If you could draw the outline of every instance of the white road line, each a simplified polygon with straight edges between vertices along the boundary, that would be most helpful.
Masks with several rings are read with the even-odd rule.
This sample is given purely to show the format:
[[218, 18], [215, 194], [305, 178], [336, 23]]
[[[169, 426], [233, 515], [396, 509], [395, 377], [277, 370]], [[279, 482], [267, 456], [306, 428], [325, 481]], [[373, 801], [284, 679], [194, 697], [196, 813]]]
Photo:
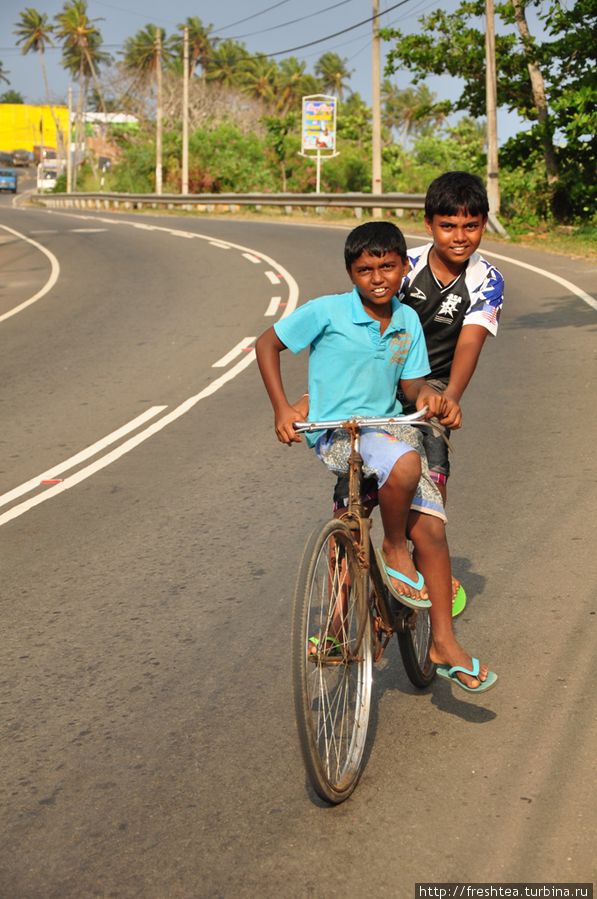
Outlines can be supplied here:
[[154, 406], [108, 435], [69, 458], [38, 475], [0, 496], [0, 506], [3, 506], [22, 495], [38, 487], [43, 480], [51, 479], [59, 475], [96, 454], [157, 415], [160, 412], [167, 408], [166, 406]]
[[72, 233], [104, 233], [109, 229], [103, 228], [74, 228], [69, 230]]
[[242, 255], [245, 258], [249, 261], [255, 264], [259, 264], [261, 263], [261, 259], [253, 254], [248, 252], [243, 252]]
[[256, 338], [254, 337], [245, 337], [239, 343], [217, 362], [213, 363], [212, 367], [225, 367], [239, 355], [251, 348]]
[[213, 240], [209, 240], [210, 245], [217, 247], [221, 249], [230, 249], [230, 246], [227, 244]]
[[282, 298], [279, 296], [275, 296], [277, 297], [272, 297], [269, 305], [265, 313], [265, 316], [274, 316], [277, 312]]
[[[577, 296], [590, 306], [597, 310], [597, 300], [581, 288], [575, 285], [571, 282], [559, 276], [538, 267], [513, 258], [508, 256], [497, 253], [490, 249], [482, 246], [481, 250], [483, 254], [488, 257], [494, 257], [534, 272], [554, 281], [564, 287], [573, 294]], [[420, 240], [422, 235], [404, 235], [410, 239]]]
[[272, 284], [278, 284], [280, 283], [280, 279], [277, 273], [276, 273], [272, 271], [267, 271], [266, 270], [265, 275]]
[[4, 230], [27, 242], [39, 250], [49, 259], [51, 268], [50, 276], [44, 286], [32, 297], [0, 316], [0, 323], [36, 302], [48, 293], [53, 287], [57, 281], [60, 273], [60, 267], [57, 258], [48, 250], [36, 241], [5, 225], [0, 225]]
[[115, 461], [124, 455], [192, 409], [199, 401], [206, 398], [214, 393], [252, 363], [255, 358], [255, 353], [252, 349], [243, 359], [198, 394], [188, 399], [170, 412], [101, 458], [62, 481], [39, 494], [15, 506], [0, 516], [0, 526], [18, 517], [39, 504], [69, 489]]

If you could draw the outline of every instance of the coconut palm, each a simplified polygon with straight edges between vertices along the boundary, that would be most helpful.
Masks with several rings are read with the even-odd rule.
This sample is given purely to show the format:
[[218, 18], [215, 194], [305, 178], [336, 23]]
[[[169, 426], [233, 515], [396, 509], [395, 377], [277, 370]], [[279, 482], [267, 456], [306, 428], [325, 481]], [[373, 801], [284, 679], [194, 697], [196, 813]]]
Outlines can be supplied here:
[[437, 108], [435, 103], [436, 97], [425, 84], [419, 84], [415, 89], [411, 86], [401, 89], [389, 79], [384, 79], [382, 86], [383, 116], [385, 126], [389, 129], [398, 129], [399, 135], [399, 142], [404, 146], [410, 137], [416, 134], [426, 127], [432, 124], [440, 125], [445, 118], [445, 114], [441, 109]]
[[338, 54], [331, 52], [326, 52], [319, 58], [314, 67], [315, 74], [320, 78], [321, 84], [323, 91], [342, 98], [346, 87], [346, 83], [350, 78], [352, 71], [347, 69], [346, 65], [347, 60], [341, 58]]
[[292, 55], [282, 60], [279, 65], [277, 109], [285, 116], [292, 108], [300, 109], [301, 100], [304, 95], [315, 93], [321, 88], [315, 76], [305, 72], [306, 64]]
[[[186, 27], [189, 35], [189, 75], [193, 75], [200, 64], [203, 78], [205, 77], [207, 62], [210, 57], [217, 42], [217, 38], [210, 38], [210, 34], [213, 28], [212, 24], [205, 26], [200, 18], [196, 16], [191, 16], [178, 26], [181, 31]], [[172, 41], [172, 47], [177, 56], [182, 57], [183, 47], [183, 40], [181, 36], [176, 36]]]
[[248, 57], [242, 64], [240, 71], [240, 87], [242, 91], [270, 105], [274, 103], [278, 94], [278, 87], [279, 73], [277, 64], [264, 55]]
[[154, 82], [156, 87], [156, 167], [155, 171], [156, 193], [162, 194], [162, 71], [165, 66], [170, 66], [175, 58], [172, 39], [167, 39], [163, 30], [152, 24], [148, 24], [125, 42], [123, 54], [123, 63], [125, 70], [134, 75], [139, 79], [146, 82]]
[[52, 36], [54, 29], [46, 13], [41, 13], [33, 8], [27, 8], [21, 12], [14, 32], [17, 37], [16, 45], [21, 47], [21, 52], [25, 55], [31, 52], [37, 53], [39, 57], [43, 83], [46, 98], [54, 123], [58, 140], [60, 155], [64, 157], [64, 138], [52, 102], [45, 63], [45, 48], [54, 46]]
[[208, 81], [216, 81], [227, 87], [242, 87], [242, 77], [241, 64], [250, 59], [249, 54], [244, 45], [228, 38], [217, 45], [206, 62], [206, 76]]
[[67, 0], [61, 12], [55, 16], [56, 23], [55, 34], [62, 41], [63, 53], [63, 66], [72, 73], [78, 75], [81, 88], [86, 87], [89, 80], [93, 81], [94, 86], [101, 98], [102, 94], [98, 81], [98, 73], [100, 66], [110, 60], [110, 56], [101, 50], [102, 39], [101, 34], [95, 23], [100, 20], [90, 20], [87, 14], [87, 0]]

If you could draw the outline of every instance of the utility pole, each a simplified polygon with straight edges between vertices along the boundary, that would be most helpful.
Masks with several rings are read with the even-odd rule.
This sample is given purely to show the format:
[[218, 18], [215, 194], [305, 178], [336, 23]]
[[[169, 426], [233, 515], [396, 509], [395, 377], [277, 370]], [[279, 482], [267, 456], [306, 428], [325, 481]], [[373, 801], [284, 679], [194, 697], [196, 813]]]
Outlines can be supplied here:
[[157, 97], [156, 118], [156, 157], [155, 182], [156, 194], [162, 195], [162, 93], [161, 38], [161, 28], [156, 28], [156, 41], [155, 56]]
[[[379, 0], [373, 0], [373, 15], [372, 28], [373, 32], [372, 45], [372, 194], [382, 194], [381, 138], [381, 75], [380, 52], [379, 19]], [[377, 208], [373, 210], [373, 217], [381, 217], [382, 213], [381, 208]]]
[[189, 76], [189, 34], [188, 25], [183, 28], [183, 92], [182, 125], [182, 180], [181, 191], [183, 195], [188, 193], [189, 189], [188, 176], [188, 143], [189, 137], [188, 130]]
[[72, 105], [72, 86], [69, 84], [68, 91], [68, 115], [66, 157], [66, 165], [67, 193], [72, 193], [72, 159], [71, 146], [72, 142], [71, 129]]
[[486, 39], [485, 43], [486, 55], [486, 107], [487, 129], [487, 188], [490, 214], [497, 215], [500, 210], [500, 198], [498, 156], [497, 123], [497, 96], [496, 73], [494, 9], [494, 0], [486, 0]]

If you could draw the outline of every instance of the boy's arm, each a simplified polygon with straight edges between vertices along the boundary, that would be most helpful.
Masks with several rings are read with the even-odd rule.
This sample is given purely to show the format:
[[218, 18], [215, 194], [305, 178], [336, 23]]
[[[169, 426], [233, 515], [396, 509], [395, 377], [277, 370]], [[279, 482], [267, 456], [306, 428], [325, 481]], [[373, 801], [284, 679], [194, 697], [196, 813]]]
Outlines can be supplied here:
[[294, 442], [301, 442], [302, 438], [294, 431], [293, 422], [299, 420], [304, 420], [305, 416], [288, 402], [282, 383], [280, 364], [280, 353], [287, 348], [277, 336], [274, 328], [271, 327], [258, 338], [256, 345], [256, 354], [260, 372], [274, 411], [275, 419], [275, 430], [279, 441], [288, 445]]
[[404, 395], [411, 403], [415, 403], [417, 411], [427, 405], [429, 410], [427, 418], [437, 417], [441, 424], [451, 429], [461, 428], [462, 418], [461, 410], [458, 402], [444, 393], [440, 393], [423, 378], [403, 379], [400, 383], [400, 387]]
[[459, 403], [462, 396], [472, 377], [489, 331], [481, 325], [471, 324], [462, 327], [456, 346], [451, 368], [449, 382], [443, 394]]

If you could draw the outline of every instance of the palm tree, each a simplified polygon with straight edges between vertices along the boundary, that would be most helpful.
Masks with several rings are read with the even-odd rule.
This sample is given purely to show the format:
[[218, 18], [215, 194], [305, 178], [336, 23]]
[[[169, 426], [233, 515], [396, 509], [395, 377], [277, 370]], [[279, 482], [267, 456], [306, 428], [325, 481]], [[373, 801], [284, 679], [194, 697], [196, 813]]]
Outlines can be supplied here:
[[277, 64], [264, 55], [248, 57], [242, 64], [240, 74], [242, 78], [240, 85], [242, 91], [268, 104], [273, 104], [278, 94], [278, 87], [279, 73]]
[[21, 45], [21, 52], [25, 55], [31, 52], [39, 54], [40, 64], [46, 99], [54, 122], [57, 136], [60, 156], [64, 157], [64, 138], [52, 103], [45, 64], [45, 48], [54, 46], [52, 35], [54, 28], [49, 22], [47, 14], [39, 12], [33, 8], [27, 8], [21, 12], [14, 32], [17, 37], [16, 45]]
[[342, 99], [346, 84], [353, 72], [346, 67], [347, 60], [341, 58], [338, 54], [331, 52], [326, 52], [319, 59], [315, 65], [314, 70], [316, 75], [320, 78], [323, 91], [335, 95]]
[[280, 61], [278, 77], [278, 90], [277, 109], [285, 116], [293, 107], [300, 109], [301, 100], [304, 95], [315, 93], [319, 90], [319, 84], [315, 76], [305, 72], [306, 64], [292, 55]]
[[401, 90], [387, 78], [383, 80], [382, 89], [383, 111], [384, 124], [390, 131], [394, 128], [399, 129], [399, 142], [404, 146], [409, 138], [430, 124], [441, 124], [445, 117], [441, 109], [436, 108], [435, 101], [435, 94], [424, 84], [419, 84], [415, 89], [411, 86]]
[[[213, 28], [212, 24], [204, 26], [201, 19], [196, 16], [191, 16], [178, 26], [181, 31], [186, 27], [189, 35], [189, 72], [191, 76], [195, 73], [197, 66], [201, 65], [202, 77], [205, 77], [208, 59], [209, 59], [217, 42], [216, 38], [210, 38], [210, 34]], [[172, 39], [172, 47], [177, 56], [182, 57], [183, 41], [179, 35]]]
[[165, 34], [162, 30], [153, 24], [148, 24], [125, 42], [123, 54], [123, 64], [125, 69], [142, 81], [156, 83], [156, 177], [156, 192], [161, 195], [162, 189], [162, 72], [163, 66], [170, 66], [175, 58], [172, 39], [166, 39]]
[[0, 60], [0, 82], [5, 82], [3, 83], [10, 84], [9, 80], [7, 76], [9, 73], [4, 67], [3, 63]]
[[82, 138], [82, 118], [90, 78], [100, 98], [102, 111], [106, 112], [102, 94], [98, 80], [98, 72], [100, 65], [110, 60], [110, 56], [100, 49], [102, 41], [101, 33], [95, 24], [96, 20], [88, 19], [86, 0], [67, 0], [61, 12], [55, 16], [56, 25], [55, 30], [56, 35], [62, 43], [62, 66], [79, 78], [79, 92], [77, 107], [75, 166], [73, 172], [73, 190], [76, 186], [77, 154]]
[[229, 39], [221, 42], [214, 50], [207, 60], [206, 75], [208, 81], [216, 81], [227, 87], [237, 87], [242, 86], [241, 64], [249, 59], [249, 53], [243, 45], [233, 40]]

